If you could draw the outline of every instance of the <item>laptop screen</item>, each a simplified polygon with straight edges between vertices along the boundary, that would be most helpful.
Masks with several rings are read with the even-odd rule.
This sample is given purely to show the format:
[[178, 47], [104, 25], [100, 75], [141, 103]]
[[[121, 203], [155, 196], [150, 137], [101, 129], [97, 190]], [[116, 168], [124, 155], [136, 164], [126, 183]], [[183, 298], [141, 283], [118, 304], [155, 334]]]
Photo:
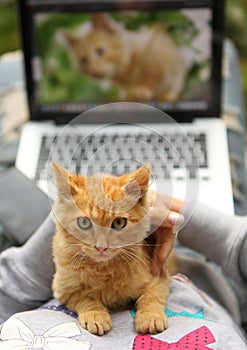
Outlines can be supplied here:
[[220, 86], [222, 23], [222, 2], [216, 1], [112, 1], [64, 1], [26, 0], [20, 2], [20, 9], [28, 95], [30, 110], [30, 118], [34, 120], [51, 119], [62, 122], [68, 121], [76, 115], [93, 107], [112, 102], [129, 101], [147, 104], [161, 109], [180, 121], [187, 121], [197, 117], [219, 117], [220, 99]]

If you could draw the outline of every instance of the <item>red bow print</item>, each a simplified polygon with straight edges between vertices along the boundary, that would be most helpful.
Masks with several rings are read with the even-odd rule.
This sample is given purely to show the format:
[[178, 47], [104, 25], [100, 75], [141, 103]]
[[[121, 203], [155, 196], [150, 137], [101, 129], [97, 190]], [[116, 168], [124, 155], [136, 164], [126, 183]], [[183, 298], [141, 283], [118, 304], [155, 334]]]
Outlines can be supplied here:
[[176, 342], [169, 343], [159, 340], [148, 335], [140, 335], [136, 336], [132, 350], [164, 350], [168, 349], [175, 350], [207, 350], [211, 349], [205, 346], [214, 342], [215, 342], [215, 338], [211, 332], [206, 326], [203, 326], [191, 332], [184, 336]]

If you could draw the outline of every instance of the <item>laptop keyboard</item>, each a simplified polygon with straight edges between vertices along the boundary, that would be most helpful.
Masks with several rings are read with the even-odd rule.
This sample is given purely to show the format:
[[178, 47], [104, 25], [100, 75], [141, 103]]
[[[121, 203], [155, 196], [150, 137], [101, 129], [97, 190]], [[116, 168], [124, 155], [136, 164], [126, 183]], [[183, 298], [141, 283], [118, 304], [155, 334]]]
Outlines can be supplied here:
[[159, 179], [168, 179], [175, 175], [178, 180], [184, 178], [185, 173], [187, 178], [193, 178], [197, 177], [198, 169], [204, 169], [208, 168], [206, 137], [205, 133], [171, 134], [128, 134], [120, 134], [94, 134], [84, 137], [80, 134], [64, 134], [58, 138], [57, 135], [47, 135], [42, 137], [41, 147], [36, 174], [36, 180], [47, 179], [47, 169], [50, 162], [55, 161], [70, 171], [86, 175], [91, 175], [98, 172], [106, 172], [118, 176], [124, 173], [133, 171], [140, 167], [144, 162], [150, 162], [154, 176]]

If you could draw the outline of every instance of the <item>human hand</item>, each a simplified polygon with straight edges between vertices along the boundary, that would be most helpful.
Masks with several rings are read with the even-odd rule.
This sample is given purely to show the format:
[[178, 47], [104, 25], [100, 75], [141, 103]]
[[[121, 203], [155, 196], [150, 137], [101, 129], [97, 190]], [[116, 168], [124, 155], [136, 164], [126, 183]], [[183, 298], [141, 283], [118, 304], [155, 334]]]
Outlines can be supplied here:
[[151, 237], [152, 241], [154, 242], [154, 246], [152, 259], [151, 266], [151, 271], [153, 275], [159, 275], [163, 277], [167, 277], [167, 259], [173, 248], [175, 239], [179, 228], [182, 224], [185, 218], [180, 213], [182, 210], [185, 203], [177, 199], [172, 199], [168, 196], [157, 193], [153, 191], [149, 191], [149, 195], [148, 199], [150, 203], [151, 223], [156, 228]]

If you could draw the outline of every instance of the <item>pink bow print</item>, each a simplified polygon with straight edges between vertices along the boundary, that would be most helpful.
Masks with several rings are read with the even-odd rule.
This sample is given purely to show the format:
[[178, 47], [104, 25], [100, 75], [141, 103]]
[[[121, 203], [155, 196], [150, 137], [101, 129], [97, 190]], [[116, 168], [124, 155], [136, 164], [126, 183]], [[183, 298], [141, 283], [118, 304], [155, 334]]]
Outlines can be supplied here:
[[167, 350], [165, 349], [174, 350], [210, 350], [206, 345], [210, 344], [215, 342], [215, 338], [211, 332], [206, 326], [203, 326], [191, 332], [184, 336], [176, 342], [169, 343], [159, 340], [148, 335], [138, 335], [135, 339], [134, 344], [132, 350]]

